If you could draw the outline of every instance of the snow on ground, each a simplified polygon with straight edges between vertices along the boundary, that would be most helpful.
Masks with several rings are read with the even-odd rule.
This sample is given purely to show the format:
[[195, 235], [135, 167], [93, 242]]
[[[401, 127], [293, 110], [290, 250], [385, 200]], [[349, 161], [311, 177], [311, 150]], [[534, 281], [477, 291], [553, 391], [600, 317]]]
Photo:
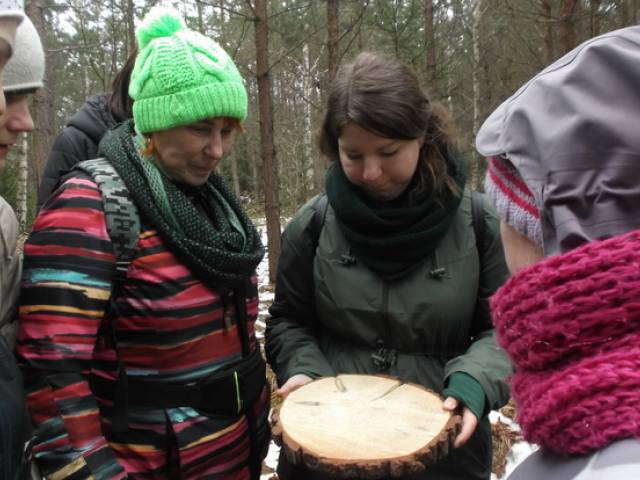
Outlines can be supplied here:
[[[268, 313], [268, 308], [273, 301], [274, 297], [273, 286], [269, 283], [268, 274], [268, 251], [257, 269], [258, 281], [258, 287], [260, 298], [258, 317], [256, 324], [256, 335], [259, 341], [263, 344], [265, 325], [265, 320]], [[499, 478], [494, 474], [492, 474], [491, 480], [497, 480], [506, 479], [519, 463], [524, 460], [527, 456], [536, 450], [536, 447], [526, 442], [522, 441], [513, 445], [507, 457], [507, 462], [505, 475]], [[264, 462], [267, 467], [275, 472], [277, 466], [279, 451], [279, 447], [272, 442], [271, 443], [268, 454]], [[507, 417], [498, 412], [492, 411], [489, 418], [492, 423], [499, 421], [506, 424], [514, 430], [519, 431], [518, 425]], [[265, 249], [267, 244], [266, 227], [266, 223], [264, 218], [253, 219], [253, 220], [261, 236]], [[272, 477], [273, 473], [266, 473], [261, 476], [261, 480], [268, 480]]]

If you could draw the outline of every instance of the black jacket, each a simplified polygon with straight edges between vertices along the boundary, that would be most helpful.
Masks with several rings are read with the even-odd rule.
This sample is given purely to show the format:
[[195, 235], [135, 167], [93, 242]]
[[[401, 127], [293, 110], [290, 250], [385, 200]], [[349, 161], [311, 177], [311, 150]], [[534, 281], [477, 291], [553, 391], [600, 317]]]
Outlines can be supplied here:
[[63, 130], [57, 137], [47, 159], [43, 176], [38, 192], [38, 210], [43, 205], [56, 188], [61, 178], [72, 169], [75, 164], [84, 160], [96, 158], [98, 145], [105, 132], [126, 119], [116, 117], [108, 108], [107, 101], [110, 94], [102, 93], [90, 97], [71, 118]]

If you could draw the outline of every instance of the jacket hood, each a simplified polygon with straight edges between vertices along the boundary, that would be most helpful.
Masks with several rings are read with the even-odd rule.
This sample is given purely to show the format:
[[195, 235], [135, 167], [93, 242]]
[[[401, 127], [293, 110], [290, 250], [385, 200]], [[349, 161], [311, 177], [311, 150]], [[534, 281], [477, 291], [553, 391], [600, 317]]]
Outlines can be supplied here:
[[73, 127], [78, 129], [88, 135], [97, 145], [107, 130], [112, 128], [123, 120], [115, 118], [110, 111], [107, 104], [109, 93], [101, 93], [90, 97], [70, 119], [67, 124], [67, 127]]
[[640, 217], [636, 208], [640, 203], [640, 135], [637, 130], [640, 117], [640, 27], [634, 26], [605, 34], [585, 42], [546, 68], [523, 86], [492, 113], [479, 130], [476, 141], [477, 151], [486, 156], [504, 155], [511, 161], [533, 194], [540, 213], [544, 250], [547, 255], [569, 250], [587, 241], [614, 236], [640, 227]]

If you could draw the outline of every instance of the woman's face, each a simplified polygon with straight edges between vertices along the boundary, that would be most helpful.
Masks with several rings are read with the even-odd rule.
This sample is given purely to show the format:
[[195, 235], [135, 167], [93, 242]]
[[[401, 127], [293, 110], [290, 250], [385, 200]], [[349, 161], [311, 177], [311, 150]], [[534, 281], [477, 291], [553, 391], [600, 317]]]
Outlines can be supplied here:
[[353, 123], [348, 123], [342, 129], [338, 142], [340, 163], [348, 179], [374, 199], [382, 201], [392, 200], [400, 196], [409, 184], [416, 170], [419, 158], [420, 149], [424, 142], [423, 137], [411, 140], [391, 139], [379, 136]]
[[228, 118], [217, 117], [158, 132], [154, 132], [150, 135], [155, 147], [155, 151], [158, 162], [167, 175], [174, 181], [192, 186], [201, 186], [206, 182], [210, 174], [215, 171], [223, 157], [228, 153], [232, 146], [235, 130], [232, 123]]
[[29, 108], [29, 95], [25, 94], [9, 93], [5, 95], [6, 99], [6, 109], [0, 120], [0, 164], [16, 142], [20, 133], [27, 133], [33, 131], [34, 125]]

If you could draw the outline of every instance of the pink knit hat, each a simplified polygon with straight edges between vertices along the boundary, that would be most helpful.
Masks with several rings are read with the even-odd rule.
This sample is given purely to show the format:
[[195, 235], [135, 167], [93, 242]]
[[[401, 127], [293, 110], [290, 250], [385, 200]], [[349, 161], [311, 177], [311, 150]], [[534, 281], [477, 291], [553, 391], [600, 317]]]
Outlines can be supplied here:
[[519, 409], [518, 419], [526, 439], [562, 454], [584, 454], [607, 445], [616, 439], [640, 437], [640, 230], [601, 241], [593, 241], [562, 255], [550, 257], [521, 271], [507, 282], [493, 297], [491, 303], [498, 341], [508, 352], [516, 368], [512, 381], [512, 393]]
[[488, 166], [485, 178], [485, 192], [493, 202], [500, 218], [520, 233], [533, 241], [542, 247], [542, 237], [539, 211], [536, 205], [534, 197], [516, 169], [510, 161], [503, 157], [493, 156], [488, 158]]

